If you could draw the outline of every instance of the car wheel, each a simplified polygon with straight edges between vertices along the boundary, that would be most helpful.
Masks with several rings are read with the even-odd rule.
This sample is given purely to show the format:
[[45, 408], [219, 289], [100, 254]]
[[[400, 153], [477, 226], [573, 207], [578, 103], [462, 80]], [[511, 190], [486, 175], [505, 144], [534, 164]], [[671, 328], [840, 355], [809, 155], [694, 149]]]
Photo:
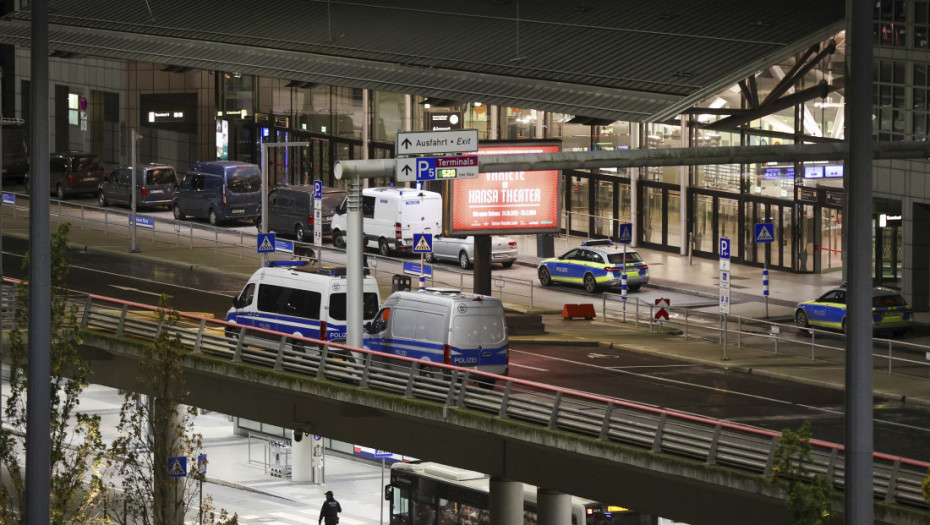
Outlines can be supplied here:
[[436, 262], [437, 260], [432, 252], [430, 252], [425, 254], [425, 261], [432, 264]]
[[303, 225], [297, 224], [295, 227], [295, 236], [297, 241], [301, 242], [305, 242], [305, 238], [306, 234]]
[[805, 310], [797, 310], [795, 317], [795, 322], [798, 327], [805, 328], [809, 327], [809, 322]]
[[341, 231], [337, 230], [333, 230], [332, 235], [333, 245], [338, 248], [346, 248], [346, 241], [344, 235]]
[[391, 251], [390, 245], [386, 239], [382, 238], [379, 241], [379, 251], [380, 255], [386, 257], [390, 255]]
[[106, 207], [108, 206], [108, 202], [103, 191], [98, 192], [98, 202], [101, 207]]
[[547, 267], [543, 266], [538, 269], [538, 277], [541, 285], [546, 286], [550, 286], [552, 283], [551, 276]]
[[641, 286], [642, 285], [636, 284], [638, 285], [628, 285], [628, 291], [632, 292], [636, 292], [640, 290]]
[[513, 266], [514, 262], [515, 261], [507, 261], [502, 263], [503, 268], [510, 268]]
[[842, 321], [841, 328], [841, 330], [843, 334], [846, 334], [846, 318], [844, 317]]
[[211, 208], [208, 213], [208, 217], [209, 223], [214, 226], [220, 225], [219, 224], [219, 219], [215, 209]]
[[901, 329], [897, 329], [892, 331], [892, 335], [895, 337], [901, 337], [906, 334], [908, 330], [907, 328], [903, 328]]
[[182, 212], [179, 204], [175, 203], [173, 206], [173, 210], [174, 218], [177, 220], [184, 220], [185, 216], [183, 212]]
[[466, 252], [462, 251], [459, 255], [459, 264], [462, 269], [468, 269], [471, 267], [471, 263]]
[[592, 293], [597, 292], [597, 283], [595, 278], [592, 273], [587, 273], [584, 275], [583, 282], [584, 288], [587, 292]]
[[65, 194], [64, 187], [60, 184], [59, 183], [56, 187], [56, 195], [59, 200], [64, 200], [66, 195]]

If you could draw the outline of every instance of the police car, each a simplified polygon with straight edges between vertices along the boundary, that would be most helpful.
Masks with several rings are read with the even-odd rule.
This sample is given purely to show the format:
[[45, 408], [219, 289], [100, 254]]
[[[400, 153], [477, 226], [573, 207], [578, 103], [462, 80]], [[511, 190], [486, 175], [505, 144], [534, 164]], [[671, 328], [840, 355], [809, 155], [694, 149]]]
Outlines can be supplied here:
[[[796, 309], [795, 318], [797, 326], [804, 328], [812, 326], [842, 331], [846, 332], [846, 313], [847, 291], [844, 284], [838, 288], [831, 290], [815, 300], [799, 303]], [[901, 335], [911, 327], [913, 320], [913, 311], [902, 296], [895, 290], [879, 287], [873, 287], [873, 305], [872, 312], [873, 330], [891, 332], [896, 335]]]
[[538, 266], [538, 279], [544, 287], [556, 282], [584, 285], [585, 290], [592, 293], [603, 287], [620, 287], [622, 283], [622, 274], [626, 271], [628, 291], [636, 291], [649, 280], [648, 266], [637, 252], [627, 249], [625, 261], [623, 249], [607, 239], [586, 241], [557, 258], [544, 259]]

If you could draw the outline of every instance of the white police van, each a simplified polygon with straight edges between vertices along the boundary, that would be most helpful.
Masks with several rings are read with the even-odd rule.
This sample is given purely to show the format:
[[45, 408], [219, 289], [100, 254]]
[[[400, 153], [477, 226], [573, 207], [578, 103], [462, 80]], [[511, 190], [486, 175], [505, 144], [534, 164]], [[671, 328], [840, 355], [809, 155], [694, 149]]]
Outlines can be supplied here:
[[[348, 289], [345, 268], [325, 268], [312, 272], [306, 261], [274, 261], [254, 272], [240, 293], [235, 297], [226, 317], [226, 322], [327, 341], [342, 342], [346, 339], [347, 310], [346, 293]], [[367, 274], [363, 281], [363, 317], [367, 322], [373, 319], [380, 305], [380, 295], [377, 281]], [[227, 328], [227, 334], [231, 336], [239, 335], [235, 328]], [[259, 332], [255, 332], [251, 337], [256, 337]]]
[[[428, 233], [436, 235], [442, 233], [442, 197], [439, 193], [409, 188], [380, 187], [362, 189], [363, 233], [366, 247], [377, 248], [382, 256], [388, 256], [393, 250], [404, 251], [413, 250], [413, 233]], [[346, 200], [336, 210], [332, 218], [331, 227], [334, 247], [346, 247], [347, 215]]]
[[[500, 299], [478, 294], [462, 293], [457, 290], [438, 290], [429, 289], [422, 291], [395, 291], [384, 303], [372, 322], [367, 326], [364, 344], [367, 349], [433, 362], [442, 363], [506, 376], [509, 371], [509, 343], [504, 309]], [[494, 383], [482, 383], [484, 387]]]

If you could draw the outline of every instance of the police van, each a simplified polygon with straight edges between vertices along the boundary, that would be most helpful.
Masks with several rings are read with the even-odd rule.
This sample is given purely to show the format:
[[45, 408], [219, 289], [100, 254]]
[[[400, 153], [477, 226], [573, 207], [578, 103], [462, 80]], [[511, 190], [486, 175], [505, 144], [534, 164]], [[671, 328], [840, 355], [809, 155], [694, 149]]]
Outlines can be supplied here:
[[[427, 289], [422, 291], [395, 291], [385, 302], [366, 330], [364, 345], [371, 350], [438, 363], [442, 363], [506, 376], [509, 371], [509, 345], [504, 308], [499, 298], [450, 290]], [[482, 383], [484, 387], [494, 383]]]
[[[256, 270], [242, 290], [234, 299], [225, 319], [231, 323], [326, 341], [344, 342], [346, 338], [347, 302], [347, 281], [345, 268], [328, 268], [312, 271], [306, 261], [276, 261]], [[373, 319], [380, 305], [380, 297], [377, 280], [367, 274], [363, 281], [363, 318], [369, 321]], [[234, 328], [227, 328], [228, 335], [234, 336], [239, 334]]]
[[[439, 193], [409, 188], [380, 187], [362, 189], [363, 232], [365, 241], [364, 246], [377, 248], [382, 256], [388, 256], [393, 250], [404, 251], [412, 250], [414, 233], [428, 233], [436, 235], [442, 233], [442, 198]], [[341, 248], [346, 246], [347, 214], [346, 200], [336, 210], [331, 222], [333, 245]]]

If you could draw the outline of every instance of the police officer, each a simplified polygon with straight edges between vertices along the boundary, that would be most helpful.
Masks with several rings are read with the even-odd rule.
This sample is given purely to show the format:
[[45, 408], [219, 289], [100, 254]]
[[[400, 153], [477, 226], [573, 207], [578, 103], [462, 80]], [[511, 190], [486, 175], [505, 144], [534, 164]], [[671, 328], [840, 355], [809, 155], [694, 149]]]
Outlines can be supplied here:
[[342, 512], [342, 508], [338, 501], [334, 499], [332, 490], [325, 493], [326, 499], [322, 506], [318, 522], [322, 524], [325, 518], [325, 525], [337, 525], [339, 520], [338, 514]]

